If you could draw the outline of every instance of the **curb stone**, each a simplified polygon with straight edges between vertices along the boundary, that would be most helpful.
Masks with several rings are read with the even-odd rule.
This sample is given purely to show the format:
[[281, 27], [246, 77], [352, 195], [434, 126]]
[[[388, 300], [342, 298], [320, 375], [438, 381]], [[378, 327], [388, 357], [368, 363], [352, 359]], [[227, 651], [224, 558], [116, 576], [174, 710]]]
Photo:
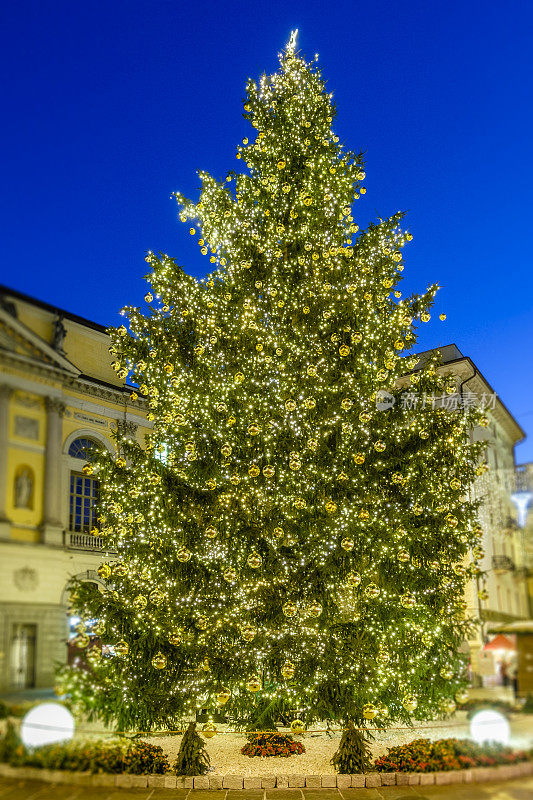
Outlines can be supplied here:
[[427, 773], [388, 773], [307, 775], [295, 774], [287, 775], [253, 776], [212, 774], [192, 777], [186, 776], [143, 774], [144, 775], [78, 772], [30, 767], [15, 767], [0, 762], [0, 777], [36, 781], [55, 784], [72, 784], [80, 786], [131, 788], [154, 788], [213, 790], [280, 789], [318, 789], [377, 788], [383, 786], [417, 786], [482, 783], [492, 781], [503, 781], [533, 775], [533, 761], [514, 764]]

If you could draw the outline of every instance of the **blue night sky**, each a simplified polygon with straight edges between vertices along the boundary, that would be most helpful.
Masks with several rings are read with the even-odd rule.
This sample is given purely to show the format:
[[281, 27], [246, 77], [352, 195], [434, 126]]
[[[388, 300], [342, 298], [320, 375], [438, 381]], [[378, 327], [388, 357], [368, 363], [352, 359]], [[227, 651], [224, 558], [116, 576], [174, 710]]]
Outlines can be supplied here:
[[[442, 285], [434, 318], [424, 329], [420, 349], [453, 341], [472, 358], [527, 432], [533, 434], [533, 274], [530, 249], [532, 172], [533, 76], [530, 57], [533, 3], [455, 0], [444, 3], [375, 0], [371, 3], [274, 0], [269, 3], [116, 0], [90, 3], [18, 1], [4, 4], [0, 12], [4, 118], [0, 131], [3, 159], [1, 208], [3, 255], [1, 282], [104, 324], [116, 324], [121, 306], [142, 303], [145, 250], [166, 251], [194, 275], [201, 276], [208, 266], [168, 196], [176, 189], [196, 198], [197, 168], [222, 176], [236, 167], [235, 146], [250, 130], [241, 115], [246, 77], [277, 70], [277, 54], [294, 26], [300, 28], [299, 45], [309, 58], [316, 52], [339, 108], [336, 131], [351, 149], [366, 151], [367, 195], [355, 205], [356, 221], [361, 225], [404, 208], [414, 239], [406, 250], [405, 289], [422, 290], [434, 280]], [[533, 460], [533, 437], [517, 449], [517, 461]], [[442, 310], [449, 316], [444, 324], [437, 319]]]

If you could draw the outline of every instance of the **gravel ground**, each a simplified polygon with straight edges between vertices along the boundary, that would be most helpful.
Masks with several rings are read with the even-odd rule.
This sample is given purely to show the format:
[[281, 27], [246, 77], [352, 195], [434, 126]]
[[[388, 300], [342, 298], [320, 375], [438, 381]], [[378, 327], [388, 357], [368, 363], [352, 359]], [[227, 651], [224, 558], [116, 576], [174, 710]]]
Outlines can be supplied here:
[[[225, 726], [220, 725], [216, 736], [206, 742], [212, 769], [218, 774], [235, 774], [247, 776], [265, 776], [279, 774], [331, 774], [335, 773], [329, 761], [338, 746], [340, 738], [340, 731], [332, 734], [320, 733], [307, 733], [294, 738], [303, 742], [306, 749], [304, 754], [287, 758], [276, 757], [264, 758], [242, 756], [240, 750], [246, 741], [245, 735], [224, 731]], [[391, 729], [378, 735], [372, 746], [374, 758], [386, 753], [388, 747], [407, 743], [416, 738], [424, 737], [433, 739], [450, 738], [469, 738], [469, 726], [465, 712], [457, 712], [453, 722], [445, 721], [421, 724], [411, 729]], [[511, 721], [511, 745], [517, 749], [533, 746], [533, 716], [515, 715]], [[146, 740], [152, 743], [162, 746], [172, 763], [178, 753], [181, 736], [158, 736]]]

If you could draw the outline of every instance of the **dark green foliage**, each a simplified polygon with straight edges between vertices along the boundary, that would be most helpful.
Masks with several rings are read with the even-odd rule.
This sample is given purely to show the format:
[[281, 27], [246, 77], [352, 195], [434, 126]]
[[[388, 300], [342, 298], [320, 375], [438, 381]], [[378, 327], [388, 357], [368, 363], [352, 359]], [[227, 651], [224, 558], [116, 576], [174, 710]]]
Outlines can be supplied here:
[[205, 742], [200, 736], [196, 730], [196, 722], [191, 722], [188, 727], [183, 736], [178, 754], [174, 766], [174, 770], [177, 775], [185, 775], [189, 776], [205, 774], [208, 770], [210, 765], [210, 759], [205, 747]]
[[4, 719], [7, 718], [8, 714], [8, 707], [4, 701], [0, 700], [0, 719]]
[[24, 752], [24, 747], [17, 730], [12, 722], [8, 721], [4, 735], [0, 739], [0, 762], [8, 762], [13, 764], [18, 763], [21, 756]]
[[371, 770], [371, 753], [370, 748], [363, 731], [357, 729], [352, 721], [350, 721], [342, 736], [338, 749], [332, 757], [331, 762], [337, 772], [341, 774], [358, 774], [365, 773]]

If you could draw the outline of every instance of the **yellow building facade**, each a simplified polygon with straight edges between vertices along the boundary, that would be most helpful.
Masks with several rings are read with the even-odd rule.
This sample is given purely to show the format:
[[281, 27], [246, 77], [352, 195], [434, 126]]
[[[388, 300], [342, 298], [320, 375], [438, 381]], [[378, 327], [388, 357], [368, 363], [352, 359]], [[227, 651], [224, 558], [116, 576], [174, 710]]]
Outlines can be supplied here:
[[68, 634], [68, 595], [65, 588], [72, 575], [99, 582], [96, 570], [105, 552], [103, 539], [89, 533], [94, 526], [94, 504], [98, 490], [98, 482], [81, 472], [90, 447], [104, 447], [114, 453], [113, 431], [122, 426], [142, 443], [148, 426], [141, 401], [131, 402], [129, 389], [117, 377], [111, 365], [108, 334], [102, 326], [0, 286], [0, 691], [52, 685], [55, 667], [66, 659]]

